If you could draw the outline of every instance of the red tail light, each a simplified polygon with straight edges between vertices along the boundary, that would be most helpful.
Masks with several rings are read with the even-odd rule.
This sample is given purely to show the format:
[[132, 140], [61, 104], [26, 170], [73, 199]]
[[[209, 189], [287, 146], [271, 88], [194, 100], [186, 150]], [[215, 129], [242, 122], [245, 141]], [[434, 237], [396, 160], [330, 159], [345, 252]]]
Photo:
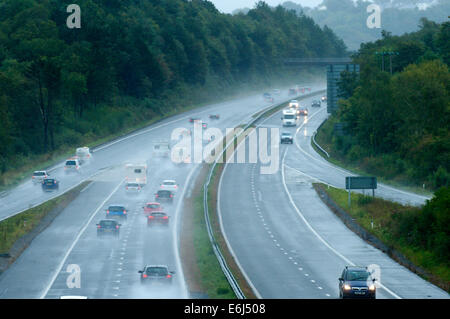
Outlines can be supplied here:
[[172, 277], [169, 273], [166, 277], [167, 278], [171, 278]]
[[120, 226], [116, 225], [116, 229], [119, 229], [119, 227]]
[[32, 176], [32, 179], [36, 178], [34, 177], [36, 176]]
[[143, 278], [147, 278], [147, 274], [143, 274]]
[[111, 213], [109, 212], [111, 211], [107, 210], [107, 214]]
[[126, 190], [128, 190], [128, 186], [126, 186]]
[[157, 193], [155, 196], [156, 198], [160, 196], [158, 195]]
[[164, 216], [163, 219], [168, 219], [168, 216]]
[[101, 228], [101, 226], [99, 225], [97, 225], [97, 228]]
[[154, 216], [150, 216], [147, 218], [151, 219], [154, 219]]
[[124, 209], [123, 214], [127, 214], [127, 211], [125, 210]]

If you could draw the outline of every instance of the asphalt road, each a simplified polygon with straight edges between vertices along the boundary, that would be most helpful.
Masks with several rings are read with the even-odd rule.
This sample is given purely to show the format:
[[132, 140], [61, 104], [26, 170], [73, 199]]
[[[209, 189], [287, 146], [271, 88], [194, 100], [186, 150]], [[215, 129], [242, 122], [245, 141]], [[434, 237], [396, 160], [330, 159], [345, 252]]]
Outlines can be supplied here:
[[[173, 129], [180, 127], [192, 128], [192, 124], [188, 123], [188, 117], [199, 117], [209, 123], [209, 127], [231, 128], [248, 121], [252, 114], [271, 105], [263, 101], [261, 94], [205, 107], [173, 117], [129, 136], [94, 149], [92, 161], [82, 167], [82, 173], [66, 175], [61, 164], [55, 166], [50, 174], [60, 180], [60, 190], [54, 193], [44, 194], [39, 187], [26, 182], [4, 194], [0, 201], [0, 219], [42, 202], [86, 179], [93, 181], [53, 222], [50, 226], [33, 240], [31, 244], [9, 269], [0, 276], [0, 298], [58, 298], [63, 295], [81, 295], [93, 298], [189, 298], [180, 263], [178, 251], [178, 228], [182, 215], [183, 192], [189, 189], [192, 177], [198, 167], [197, 163], [177, 165], [166, 159], [151, 158], [154, 138], [169, 138]], [[142, 211], [143, 204], [154, 199], [153, 195], [163, 179], [175, 179], [181, 186], [173, 204], [163, 205], [170, 216], [170, 228], [147, 228]], [[105, 210], [109, 204], [123, 204], [129, 209], [128, 221], [123, 222], [119, 239], [96, 238], [96, 223], [105, 216]], [[148, 183], [138, 196], [125, 194], [123, 163], [146, 160], [148, 164]], [[164, 264], [176, 272], [172, 287], [141, 287], [138, 272], [146, 264]], [[81, 271], [80, 288], [68, 288], [67, 282], [71, 274], [67, 272], [69, 265], [77, 265]], [[207, 116], [216, 113], [221, 115], [219, 120], [210, 121]], [[287, 90], [278, 99], [287, 99]], [[311, 86], [316, 90], [320, 86]]]
[[[276, 113], [259, 126], [270, 128], [280, 128], [280, 132], [287, 131], [295, 134], [296, 145], [283, 144], [279, 146], [279, 170], [274, 174], [260, 174], [261, 163], [227, 164], [221, 179], [219, 191], [219, 202], [221, 226], [229, 246], [239, 266], [259, 297], [266, 298], [338, 298], [338, 279], [345, 265], [370, 266], [379, 268], [377, 298], [449, 298], [448, 293], [422, 279], [394, 261], [382, 252], [366, 243], [344, 225], [322, 202], [312, 187], [312, 183], [319, 179], [327, 183], [343, 187], [346, 173], [325, 161], [309, 146], [311, 136], [326, 116], [325, 105], [320, 108], [309, 107], [310, 115], [296, 128], [281, 128], [281, 113]], [[375, 195], [404, 202], [420, 205], [426, 198], [380, 185]], [[302, 104], [310, 105], [312, 98]]]

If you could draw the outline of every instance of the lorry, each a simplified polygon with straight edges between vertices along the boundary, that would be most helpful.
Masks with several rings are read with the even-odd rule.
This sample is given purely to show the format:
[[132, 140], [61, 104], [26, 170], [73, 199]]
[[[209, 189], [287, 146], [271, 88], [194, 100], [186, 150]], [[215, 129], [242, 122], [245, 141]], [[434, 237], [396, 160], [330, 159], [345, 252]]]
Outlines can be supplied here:
[[284, 109], [282, 112], [283, 116], [281, 119], [282, 119], [283, 126], [297, 126], [298, 122], [299, 122], [299, 118], [295, 109], [289, 108], [288, 109]]
[[145, 163], [129, 163], [125, 165], [126, 177], [126, 182], [129, 183], [133, 183], [133, 182], [137, 183], [141, 186], [146, 185], [147, 183], [147, 164]]

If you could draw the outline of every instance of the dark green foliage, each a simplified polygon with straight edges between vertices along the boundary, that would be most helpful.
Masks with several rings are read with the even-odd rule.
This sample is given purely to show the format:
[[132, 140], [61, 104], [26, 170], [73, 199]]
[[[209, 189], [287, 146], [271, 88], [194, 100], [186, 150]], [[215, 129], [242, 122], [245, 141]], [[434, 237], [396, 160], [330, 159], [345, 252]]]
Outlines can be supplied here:
[[[349, 73], [344, 73], [339, 85], [341, 94], [340, 107], [335, 117], [335, 121], [344, 123], [347, 135], [342, 137], [331, 136], [329, 131], [328, 141], [332, 141], [340, 156], [357, 164], [369, 173], [403, 182], [407, 180], [419, 186], [426, 185], [430, 190], [450, 185], [450, 71], [445, 61], [447, 52], [443, 54], [448, 44], [441, 41], [448, 36], [448, 22], [441, 25], [422, 19], [422, 28], [417, 32], [399, 37], [386, 34], [385, 38], [374, 43], [364, 43], [358, 53], [354, 55], [355, 61], [361, 65], [360, 79]], [[400, 54], [392, 58], [393, 72], [391, 76], [388, 62], [385, 59], [385, 71], [381, 71], [380, 56], [374, 53], [381, 51], [396, 51]]]
[[391, 226], [395, 237], [409, 245], [430, 251], [440, 258], [440, 261], [450, 264], [450, 187], [443, 187], [437, 191], [432, 199], [428, 201], [426, 205], [420, 210], [395, 214], [392, 217], [392, 221]]
[[267, 84], [287, 72], [280, 67], [283, 57], [342, 56], [346, 54], [345, 45], [327, 28], [322, 29], [309, 18], [300, 17], [280, 7], [273, 11], [262, 2], [246, 15], [232, 16], [219, 13], [211, 2], [200, 0], [113, 0], [82, 0], [75, 2], [81, 7], [81, 29], [68, 29], [66, 7], [74, 1], [46, 0], [0, 0], [0, 146], [0, 172], [18, 165], [17, 157], [26, 158], [86, 142], [120, 130], [180, 108], [180, 103], [186, 105], [217, 97], [215, 91], [224, 92], [228, 88], [259, 82]]

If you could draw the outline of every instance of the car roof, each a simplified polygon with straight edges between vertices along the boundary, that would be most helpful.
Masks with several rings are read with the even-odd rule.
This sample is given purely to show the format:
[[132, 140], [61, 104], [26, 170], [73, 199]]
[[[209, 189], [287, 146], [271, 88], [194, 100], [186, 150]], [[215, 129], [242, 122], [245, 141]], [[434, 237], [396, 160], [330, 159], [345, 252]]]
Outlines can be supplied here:
[[111, 204], [107, 206], [110, 207], [117, 206], [121, 207], [125, 207], [125, 205], [121, 204]]
[[113, 222], [118, 223], [118, 221], [114, 219], [103, 219], [98, 222], [105, 222], [105, 221], [109, 222]]
[[168, 182], [174, 182], [174, 183], [177, 181], [173, 180], [163, 180], [163, 183]]
[[161, 204], [157, 202], [147, 202], [146, 205], [154, 204], [159, 205]]
[[346, 269], [349, 270], [356, 270], [363, 271], [361, 270], [367, 271], [367, 267], [359, 266], [346, 266]]
[[145, 268], [152, 268], [156, 267], [163, 268], [167, 268], [168, 270], [168, 266], [166, 265], [146, 265]]
[[40, 171], [34, 171], [33, 174], [36, 173], [48, 173], [44, 170]]
[[287, 132], [282, 132], [282, 135], [291, 135], [291, 133]]

